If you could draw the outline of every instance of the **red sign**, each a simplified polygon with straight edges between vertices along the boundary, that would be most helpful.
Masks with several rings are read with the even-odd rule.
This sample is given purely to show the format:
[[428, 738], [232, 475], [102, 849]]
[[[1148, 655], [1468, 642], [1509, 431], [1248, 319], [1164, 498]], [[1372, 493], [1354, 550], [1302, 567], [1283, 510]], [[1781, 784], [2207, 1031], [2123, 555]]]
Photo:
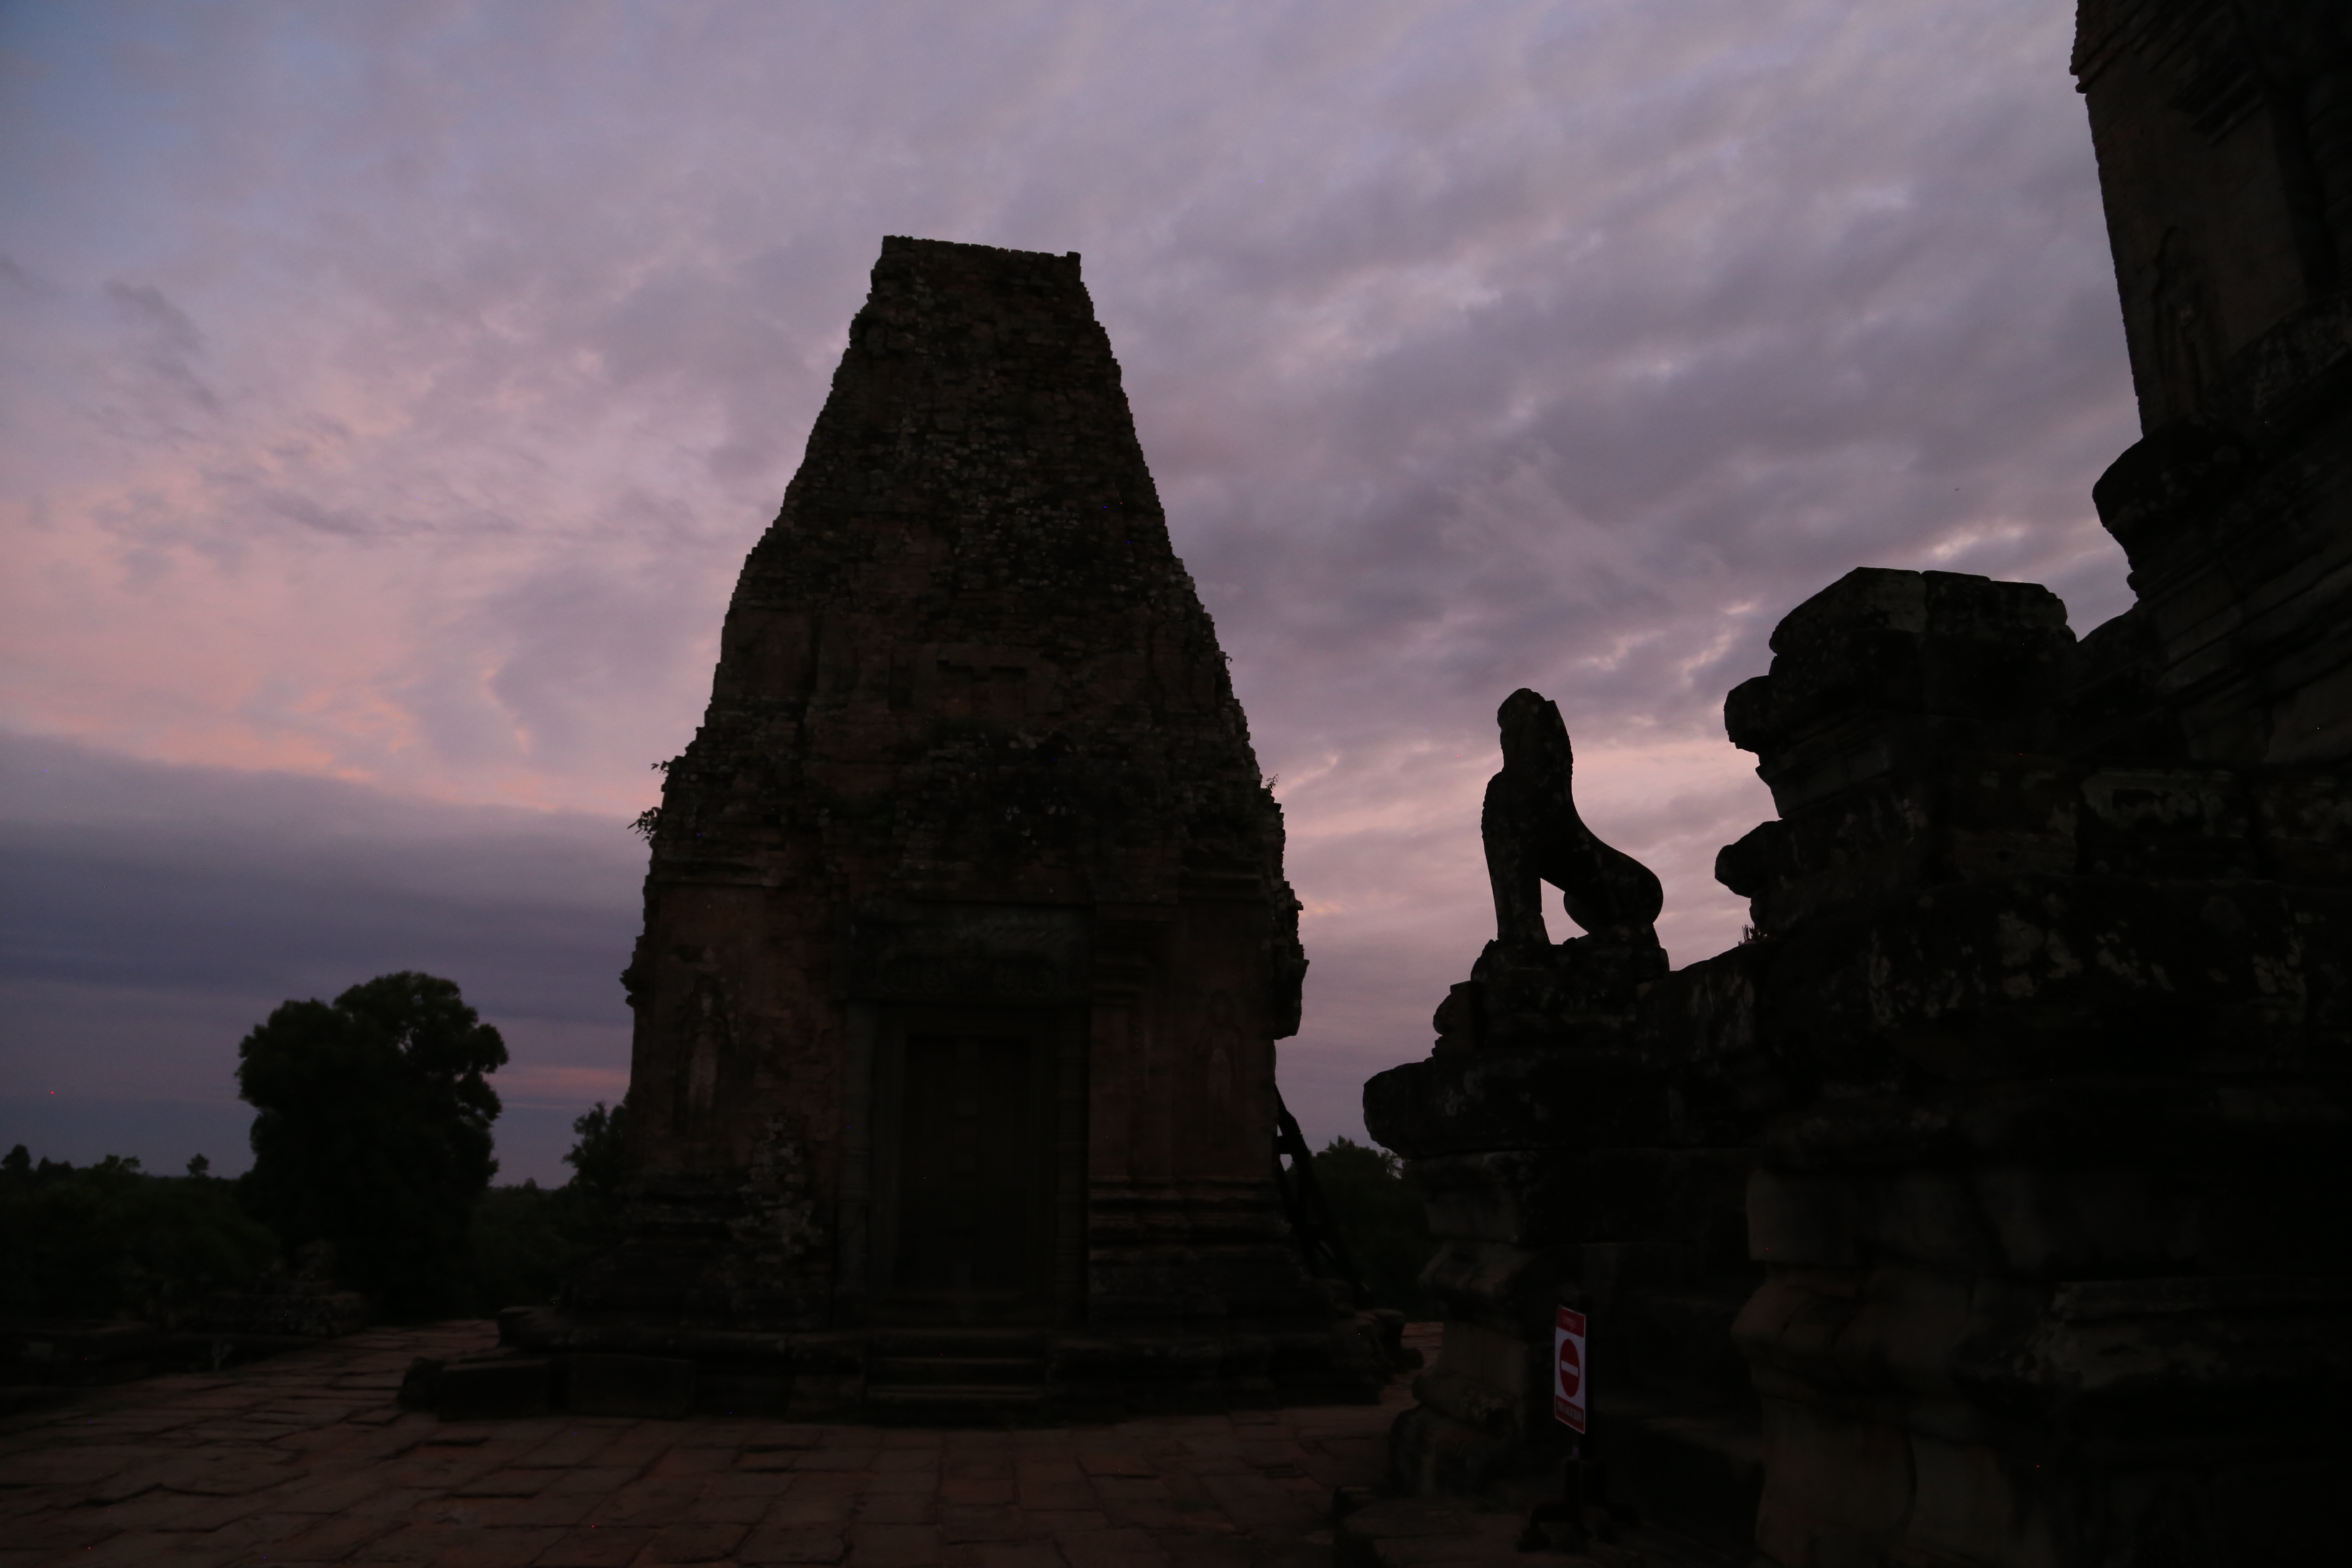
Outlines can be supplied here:
[[1556, 1418], [1580, 1435], [1586, 1431], [1586, 1321], [1583, 1314], [1563, 1307], [1558, 1309], [1555, 1327], [1554, 1410]]

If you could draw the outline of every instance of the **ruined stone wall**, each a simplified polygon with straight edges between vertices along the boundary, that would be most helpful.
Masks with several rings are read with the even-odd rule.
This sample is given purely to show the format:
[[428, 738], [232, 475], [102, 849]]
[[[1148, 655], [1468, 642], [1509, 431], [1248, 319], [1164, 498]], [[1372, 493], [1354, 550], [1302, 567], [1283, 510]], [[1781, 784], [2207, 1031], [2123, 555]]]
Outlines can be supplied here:
[[1767, 1472], [1757, 1540], [1773, 1562], [2245, 1563], [2324, 1560], [2343, 1534], [2341, 1403], [2352, 1393], [2352, 11], [2315, 0], [2084, 0], [2074, 63], [2090, 110], [2144, 435], [2094, 487], [2099, 516], [2130, 558], [2135, 607], [2075, 642], [2046, 590], [1935, 574], [1856, 572], [1790, 614], [1775, 635], [1773, 670], [1731, 693], [1726, 726], [1773, 789], [1780, 816], [1723, 851], [1717, 877], [1753, 901], [1754, 1037], [1789, 1105], [1764, 1124], [1748, 1203], [1751, 1247], [1768, 1277], [1736, 1326], [1763, 1403]]
[[2340, 767], [2163, 768], [2083, 755], [2074, 711], [2091, 670], [2046, 589], [1954, 575], [1860, 570], [1796, 609], [1775, 634], [1773, 670], [1737, 689], [1726, 709], [1733, 740], [1756, 752], [1780, 814], [1721, 853], [1717, 877], [1753, 900], [1753, 1041], [1787, 1108], [1765, 1122], [1748, 1201], [1750, 1247], [1768, 1276], [1736, 1326], [1764, 1402], [1767, 1479], [1757, 1539], [1776, 1562], [2123, 1563], [2288, 1561], [2333, 1529], [2326, 1478], [2346, 1457], [2327, 1411], [2346, 1394], [2352, 1298], [2352, 781]]
[[1860, 569], [1791, 612], [1776, 630], [1772, 669], [1730, 694], [1726, 724], [1773, 791], [1780, 814], [1720, 853], [1717, 878], [1752, 901], [1753, 937], [1723, 955], [1635, 984], [1613, 1017], [1580, 1006], [1495, 1029], [1494, 976], [1454, 988], [1433, 1054], [1367, 1084], [1367, 1125], [1407, 1160], [1443, 1245], [1423, 1277], [1446, 1309], [1447, 1342], [1394, 1437], [1401, 1480], [1423, 1491], [1510, 1490], [1567, 1450], [1548, 1404], [1551, 1308], [1572, 1304], [1590, 1316], [1591, 1454], [1643, 1518], [1735, 1552], [1752, 1539], [1775, 1563], [2300, 1562], [2338, 1528], [2329, 1478], [2351, 1458], [2332, 1414], [2352, 1392], [2352, 772], [2340, 763], [2216, 768], [2108, 761], [2081, 744], [2114, 673], [2042, 587], [1946, 574]]

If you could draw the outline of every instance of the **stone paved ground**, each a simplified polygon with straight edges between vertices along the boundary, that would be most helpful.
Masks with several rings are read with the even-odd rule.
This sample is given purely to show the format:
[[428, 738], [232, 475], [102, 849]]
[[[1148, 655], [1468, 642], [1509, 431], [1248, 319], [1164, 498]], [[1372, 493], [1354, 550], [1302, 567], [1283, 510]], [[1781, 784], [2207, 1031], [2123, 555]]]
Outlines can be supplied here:
[[[565, 1416], [447, 1425], [394, 1405], [399, 1378], [415, 1355], [453, 1356], [490, 1348], [489, 1323], [371, 1332], [215, 1374], [164, 1376], [85, 1394], [0, 1421], [0, 1568], [36, 1563], [290, 1564], [310, 1563], [427, 1563], [462, 1568], [604, 1568], [648, 1563], [843, 1564], [845, 1568], [1327, 1568], [1333, 1488], [1373, 1484], [1384, 1467], [1386, 1428], [1411, 1397], [1400, 1377], [1379, 1406], [1314, 1407], [1011, 1432], [861, 1427], [701, 1417], [678, 1422]], [[1433, 1328], [1412, 1335], [1433, 1351]]]

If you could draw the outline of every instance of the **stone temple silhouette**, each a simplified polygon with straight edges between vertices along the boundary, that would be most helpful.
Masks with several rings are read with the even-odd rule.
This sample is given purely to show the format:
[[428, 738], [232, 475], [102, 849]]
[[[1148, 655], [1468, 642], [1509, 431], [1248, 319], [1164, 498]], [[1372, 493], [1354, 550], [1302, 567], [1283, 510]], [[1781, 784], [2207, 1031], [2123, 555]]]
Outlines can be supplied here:
[[782, 512], [747, 559], [727, 616], [707, 719], [667, 776], [652, 837], [644, 933], [624, 979], [636, 1017], [629, 1103], [635, 1186], [623, 1244], [568, 1289], [561, 1313], [514, 1314], [509, 1342], [562, 1357], [573, 1408], [759, 1407], [803, 1415], [1098, 1409], [1366, 1394], [1379, 1373], [1381, 1329], [1308, 1269], [1286, 1216], [1275, 1149], [1274, 1040], [1296, 1031], [1304, 967], [1277, 806], [1262, 780], [1213, 626], [1176, 554], [1077, 257], [890, 237]]

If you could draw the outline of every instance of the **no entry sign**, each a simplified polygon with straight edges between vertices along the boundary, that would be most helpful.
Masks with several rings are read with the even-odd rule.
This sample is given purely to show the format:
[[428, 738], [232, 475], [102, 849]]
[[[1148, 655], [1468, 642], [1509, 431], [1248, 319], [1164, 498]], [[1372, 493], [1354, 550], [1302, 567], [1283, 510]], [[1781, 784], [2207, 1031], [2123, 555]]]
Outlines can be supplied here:
[[1562, 1307], [1557, 1310], [1555, 1334], [1554, 1387], [1554, 1407], [1557, 1419], [1580, 1434], [1586, 1432], [1586, 1320], [1582, 1313]]

